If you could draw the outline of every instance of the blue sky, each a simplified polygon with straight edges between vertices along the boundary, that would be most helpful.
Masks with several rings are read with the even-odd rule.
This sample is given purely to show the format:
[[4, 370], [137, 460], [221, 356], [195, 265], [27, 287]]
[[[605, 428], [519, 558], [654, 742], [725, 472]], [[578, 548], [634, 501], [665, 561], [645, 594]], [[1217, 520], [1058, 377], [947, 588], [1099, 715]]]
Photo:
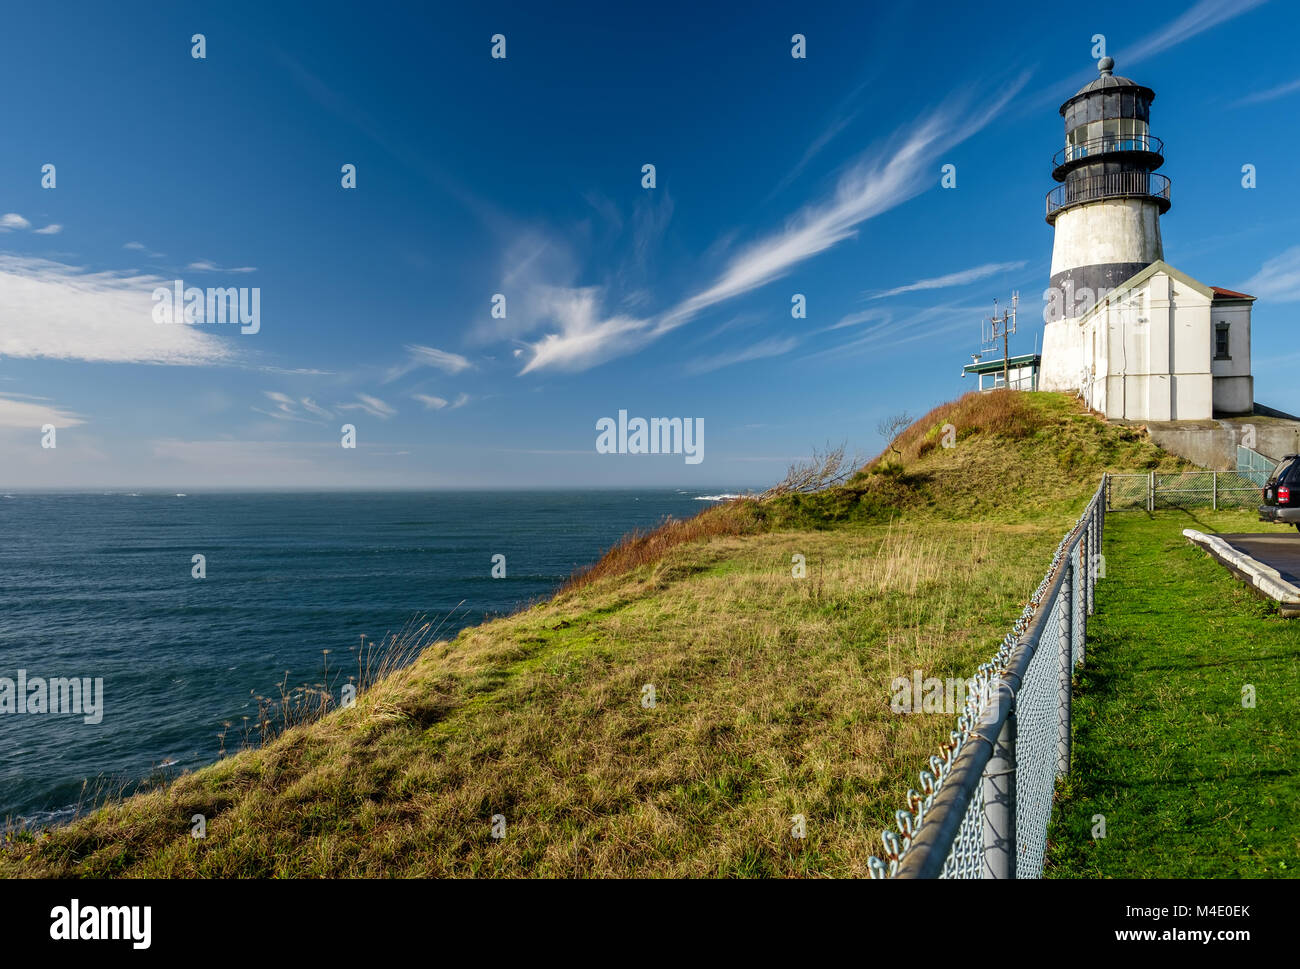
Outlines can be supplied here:
[[[1174, 207], [1162, 220], [1166, 260], [1204, 282], [1254, 294], [1256, 399], [1300, 411], [1295, 318], [1300, 308], [1300, 211], [1294, 194], [1300, 143], [1300, 12], [1289, 2], [1203, 2], [1095, 5], [1074, 21], [1042, 3], [764, 5], [458, 5], [245, 4], [12, 6], [0, 44], [0, 81], [9, 94], [0, 170], [0, 488], [757, 486], [779, 479], [788, 463], [829, 442], [874, 454], [883, 415], [922, 412], [971, 388], [959, 378], [994, 299], [1021, 291], [1021, 327], [1012, 351], [1034, 350], [1053, 240], [1042, 209], [1062, 131], [1058, 104], [1095, 75], [1093, 34], [1103, 34], [1117, 72], [1156, 89], [1151, 131], [1164, 139]], [[258, 287], [261, 329], [154, 324], [151, 292], [179, 278], [189, 287]], [[596, 454], [596, 423], [618, 413], [703, 420], [705, 457]], [[341, 424], [357, 426], [357, 449], [339, 447]], [[57, 425], [57, 449], [40, 447], [43, 423]], [[807, 58], [791, 58], [792, 34], [806, 35]], [[1256, 166], [1258, 188], [1242, 188], [1242, 165]], [[807, 318], [791, 318], [794, 293], [807, 297]], [[206, 59], [191, 57], [192, 34], [205, 34]], [[341, 187], [343, 164], [356, 165], [357, 188]], [[943, 165], [956, 165], [956, 188], [939, 186]], [[42, 165], [56, 165], [56, 188], [41, 187]], [[489, 56], [495, 33], [506, 36], [506, 58]], [[495, 293], [506, 295], [506, 319], [491, 316]], [[642, 165], [656, 166], [656, 187], [642, 188]]]

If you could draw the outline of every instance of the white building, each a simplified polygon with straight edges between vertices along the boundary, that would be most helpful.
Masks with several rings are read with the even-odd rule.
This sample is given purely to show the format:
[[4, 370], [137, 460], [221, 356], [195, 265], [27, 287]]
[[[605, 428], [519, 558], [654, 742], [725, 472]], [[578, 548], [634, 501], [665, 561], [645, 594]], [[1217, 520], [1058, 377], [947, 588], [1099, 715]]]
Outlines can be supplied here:
[[1109, 418], [1158, 421], [1205, 420], [1216, 414], [1249, 414], [1255, 405], [1251, 372], [1249, 328], [1252, 296], [1203, 285], [1159, 259], [1109, 293], [1094, 308], [1068, 325], [1077, 327], [1082, 345], [1078, 358], [1079, 372], [1068, 382], [1078, 389], [1091, 407]]
[[1106, 417], [1156, 421], [1209, 419], [1217, 415], [1250, 414], [1254, 408], [1250, 355], [1251, 296], [1202, 284], [1164, 262], [1159, 217], [1170, 208], [1170, 179], [1154, 171], [1163, 164], [1163, 142], [1149, 134], [1149, 108], [1155, 92], [1112, 73], [1113, 60], [1102, 58], [1099, 76], [1060, 107], [1066, 123], [1066, 146], [1056, 157], [1053, 175], [1061, 184], [1047, 196], [1047, 221], [1055, 227], [1052, 272], [1047, 291], [1040, 386], [1043, 390], [1076, 391]]

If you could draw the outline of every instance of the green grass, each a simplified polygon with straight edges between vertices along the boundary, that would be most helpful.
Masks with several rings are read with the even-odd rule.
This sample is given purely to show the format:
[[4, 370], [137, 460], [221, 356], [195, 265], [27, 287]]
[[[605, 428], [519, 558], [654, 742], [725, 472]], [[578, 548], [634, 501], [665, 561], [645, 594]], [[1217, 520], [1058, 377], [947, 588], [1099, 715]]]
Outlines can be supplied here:
[[[1059, 394], [970, 394], [930, 412], [900, 438], [901, 462], [876, 459], [845, 485], [814, 495], [734, 502], [624, 542], [547, 602], [425, 647], [414, 662], [363, 691], [353, 709], [339, 710], [151, 791], [103, 806], [65, 826], [0, 841], [0, 876], [321, 877], [345, 876], [861, 876], [921, 768], [954, 724], [954, 714], [895, 715], [889, 708], [891, 680], [919, 668], [925, 676], [964, 677], [992, 655], [1049, 564], [1052, 550], [1092, 494], [1102, 471], [1182, 467], [1135, 429], [1107, 425]], [[189, 837], [193, 814], [207, 817], [207, 838]], [[795, 814], [807, 818], [807, 838], [789, 836]], [[495, 814], [506, 817], [507, 837], [490, 836]], [[806, 557], [806, 578], [791, 575], [794, 554]], [[645, 684], [655, 686], [656, 707], [640, 705]], [[957, 446], [943, 445], [950, 424]]]
[[[1185, 527], [1207, 532], [1281, 531], [1257, 522], [1252, 512], [1130, 512], [1109, 515], [1104, 548], [1107, 576], [1097, 587], [1097, 612], [1089, 621], [1087, 662], [1075, 679], [1072, 773], [1058, 788], [1058, 800], [1049, 837], [1048, 877], [1294, 877], [1300, 874], [1300, 769], [1296, 762], [1296, 739], [1300, 715], [1300, 620], [1286, 620], [1216, 561], [1181, 535]], [[1094, 815], [1105, 816], [1105, 838], [1093, 838]], [[1243, 708], [1243, 687], [1254, 686], [1255, 707]]]

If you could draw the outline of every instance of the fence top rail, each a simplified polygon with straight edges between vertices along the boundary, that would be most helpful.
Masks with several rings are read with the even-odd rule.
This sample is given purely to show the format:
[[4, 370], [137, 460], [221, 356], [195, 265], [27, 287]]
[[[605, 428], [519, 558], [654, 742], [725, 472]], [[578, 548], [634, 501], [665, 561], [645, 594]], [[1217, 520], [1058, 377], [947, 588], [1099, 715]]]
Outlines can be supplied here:
[[869, 858], [872, 877], [934, 878], [940, 874], [1002, 727], [1012, 710], [1026, 670], [1038, 647], [1069, 570], [1065, 566], [1081, 542], [1090, 521], [1104, 507], [1107, 475], [1102, 481], [1080, 518], [1059, 544], [1047, 572], [997, 653], [976, 671], [963, 714], [938, 755], [929, 757], [929, 769], [919, 772], [920, 791], [908, 790], [908, 811], [898, 810], [895, 815], [898, 831], [887, 830], [881, 834], [887, 859]]

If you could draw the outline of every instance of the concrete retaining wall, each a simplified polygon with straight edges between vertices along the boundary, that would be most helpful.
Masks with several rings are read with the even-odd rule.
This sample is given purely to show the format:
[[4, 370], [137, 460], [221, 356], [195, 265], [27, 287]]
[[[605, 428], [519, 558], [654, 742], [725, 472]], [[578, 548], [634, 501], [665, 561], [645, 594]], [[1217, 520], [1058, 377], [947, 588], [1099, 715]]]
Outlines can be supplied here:
[[1236, 449], [1238, 444], [1246, 443], [1246, 426], [1254, 427], [1255, 450], [1275, 460], [1287, 454], [1300, 453], [1300, 422], [1260, 416], [1250, 418], [1189, 422], [1147, 422], [1145, 426], [1153, 441], [1164, 449], [1208, 469], [1227, 471], [1236, 469]]

